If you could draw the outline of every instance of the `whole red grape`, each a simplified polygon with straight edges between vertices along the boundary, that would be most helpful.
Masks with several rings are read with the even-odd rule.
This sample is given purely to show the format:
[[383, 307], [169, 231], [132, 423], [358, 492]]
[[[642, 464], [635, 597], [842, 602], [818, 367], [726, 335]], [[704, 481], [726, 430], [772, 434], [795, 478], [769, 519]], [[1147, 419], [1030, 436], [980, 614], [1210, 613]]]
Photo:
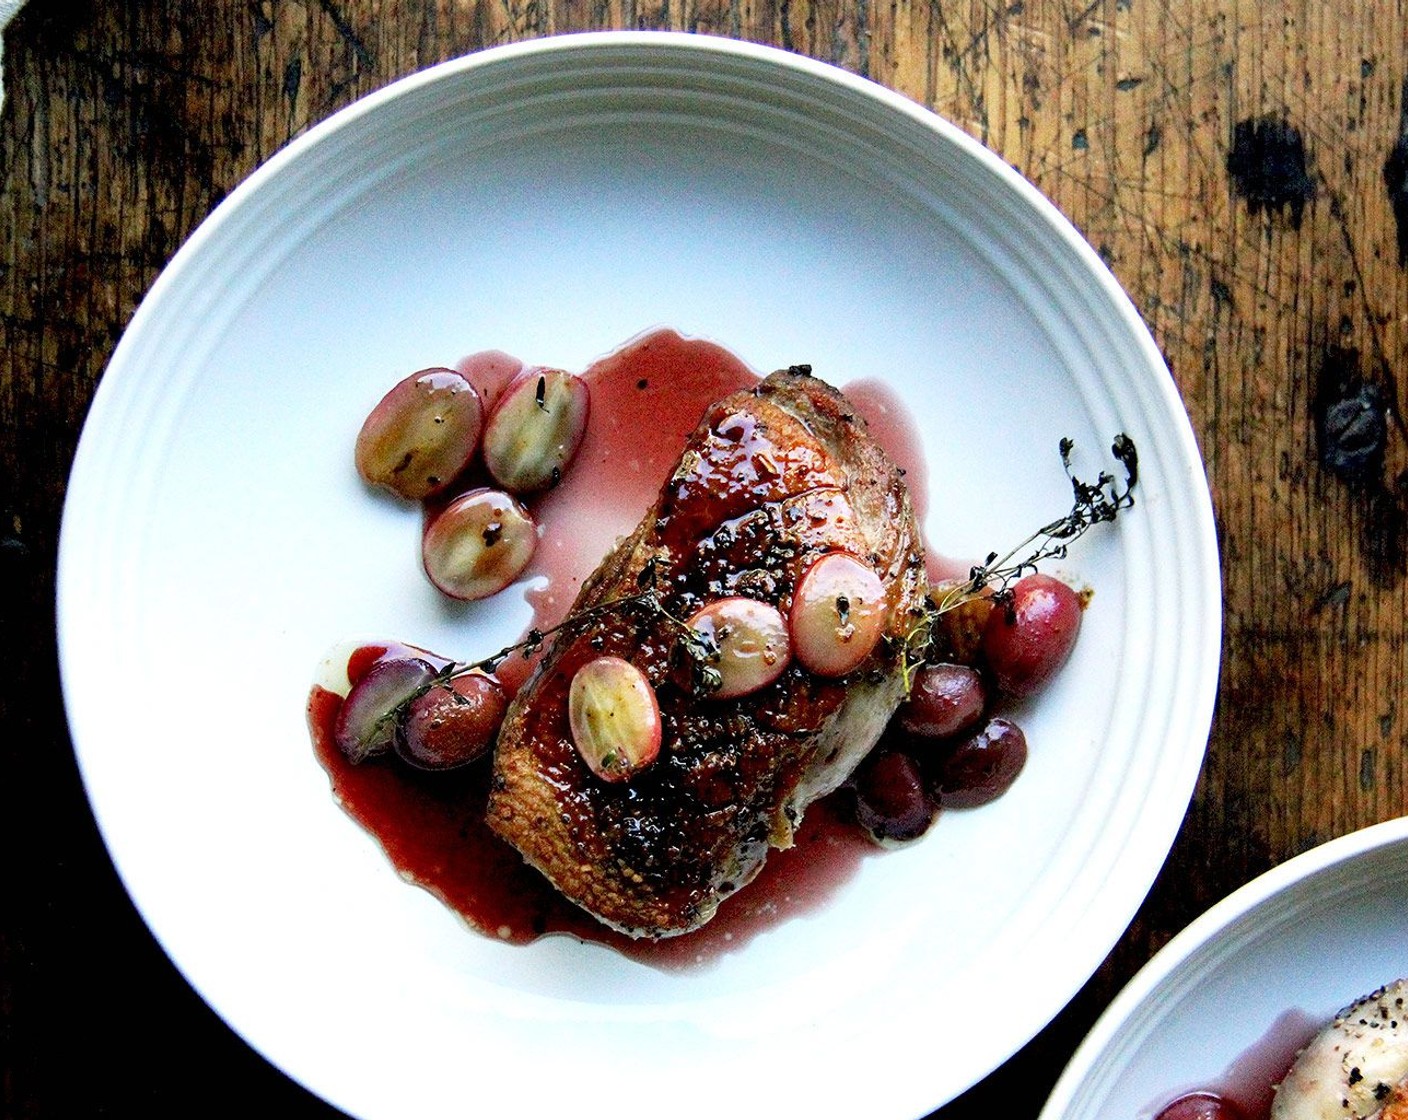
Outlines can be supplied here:
[[970, 808], [990, 802], [1008, 789], [1024, 767], [1028, 754], [1025, 736], [1019, 727], [1007, 719], [994, 716], [979, 730], [951, 747], [941, 764], [934, 783], [938, 789], [940, 803], [947, 808]]
[[971, 666], [944, 663], [923, 666], [915, 673], [909, 696], [896, 713], [898, 727], [909, 735], [925, 739], [949, 737], [967, 730], [981, 718], [987, 703], [986, 691], [981, 675]]
[[1194, 1092], [1178, 1098], [1159, 1112], [1155, 1120], [1244, 1120], [1244, 1114], [1240, 1108], [1216, 1094], [1205, 1092]]
[[419, 768], [433, 770], [449, 769], [475, 761], [488, 753], [496, 737], [507, 707], [507, 697], [503, 686], [492, 677], [476, 672], [454, 677], [446, 684], [435, 686], [417, 697], [408, 705], [395, 746], [399, 757]]
[[936, 808], [926, 793], [919, 765], [906, 753], [880, 748], [869, 756], [859, 769], [854, 780], [857, 822], [878, 840], [900, 842], [916, 839], [928, 830], [936, 814]]
[[1029, 697], [1042, 689], [1068, 659], [1081, 625], [1082, 607], [1080, 595], [1066, 583], [1041, 573], [1035, 573], [1020, 580], [1013, 586], [1011, 602], [997, 605], [988, 615], [983, 634], [983, 654], [1002, 693], [1015, 698]]

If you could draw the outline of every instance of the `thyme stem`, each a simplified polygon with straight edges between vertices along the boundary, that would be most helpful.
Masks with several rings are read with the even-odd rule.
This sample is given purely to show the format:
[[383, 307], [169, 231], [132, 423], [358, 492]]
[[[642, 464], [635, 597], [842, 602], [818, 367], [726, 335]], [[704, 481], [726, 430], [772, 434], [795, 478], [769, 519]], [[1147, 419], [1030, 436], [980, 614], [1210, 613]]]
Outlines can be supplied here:
[[1041, 527], [1002, 555], [991, 552], [983, 563], [972, 567], [968, 579], [948, 589], [938, 603], [929, 603], [922, 620], [906, 635], [903, 683], [907, 695], [915, 672], [929, 660], [936, 621], [944, 614], [985, 595], [1010, 609], [1013, 585], [1024, 575], [1036, 571], [1041, 561], [1065, 558], [1069, 545], [1096, 524], [1114, 521], [1120, 512], [1134, 506], [1134, 491], [1138, 482], [1138, 456], [1134, 441], [1122, 432], [1112, 440], [1111, 453], [1122, 465], [1126, 474], [1122, 485], [1115, 476], [1103, 470], [1091, 484], [1080, 479], [1072, 471], [1071, 458], [1074, 442], [1068, 438], [1061, 439], [1058, 452], [1072, 489], [1073, 507], [1066, 515]]
[[440, 669], [422, 691], [426, 691], [455, 677], [477, 670], [491, 673], [506, 659], [515, 653], [523, 653], [526, 657], [537, 651], [547, 638], [570, 627], [578, 625], [606, 613], [635, 604], [659, 604], [653, 586], [646, 590], [604, 601], [570, 615], [558, 624], [543, 630], [532, 629], [524, 639], [509, 645], [486, 657], [470, 662], [450, 662]]
[[[1114, 521], [1120, 511], [1133, 507], [1135, 501], [1133, 493], [1138, 481], [1138, 454], [1133, 441], [1123, 432], [1112, 440], [1111, 453], [1125, 468], [1125, 477], [1122, 487], [1113, 474], [1102, 471], [1093, 483], [1084, 482], [1073, 473], [1071, 464], [1072, 440], [1063, 437], [1059, 445], [1060, 457], [1073, 491], [1073, 507], [1066, 515], [1040, 528], [1002, 555], [989, 554], [984, 563], [973, 567], [968, 580], [950, 589], [934, 608], [935, 617], [979, 596], [996, 584], [995, 597], [1010, 596], [1010, 586], [1045, 560], [1064, 558], [1071, 543], [1096, 524]], [[1015, 562], [1013, 558], [1024, 554], [1024, 558]]]
[[[934, 625], [941, 616], [987, 593], [999, 605], [1012, 599], [1012, 584], [1046, 560], [1065, 558], [1069, 545], [1096, 524], [1113, 521], [1120, 512], [1133, 506], [1138, 477], [1138, 455], [1133, 441], [1123, 432], [1114, 438], [1110, 451], [1126, 470], [1123, 485], [1110, 473], [1102, 471], [1093, 483], [1084, 482], [1073, 473], [1070, 456], [1075, 444], [1068, 437], [1059, 441], [1060, 458], [1072, 487], [1073, 507], [1066, 515], [1039, 528], [1003, 554], [991, 553], [982, 564], [972, 566], [968, 579], [947, 590], [937, 604], [927, 600], [922, 619], [904, 636], [901, 674], [906, 695], [910, 690], [914, 673], [928, 661], [934, 639]], [[454, 678], [477, 670], [491, 673], [514, 652], [532, 656], [550, 636], [614, 611], [633, 606], [644, 606], [678, 630], [682, 650], [697, 664], [700, 687], [706, 692], [717, 686], [717, 671], [710, 672], [719, 650], [713, 639], [692, 629], [663, 605], [657, 591], [654, 559], [648, 561], [636, 579], [637, 591], [587, 607], [546, 630], [531, 629], [525, 638], [477, 661], [446, 663], [428, 682], [382, 718], [394, 719], [420, 696]], [[838, 598], [838, 610], [844, 616], [850, 604]]]

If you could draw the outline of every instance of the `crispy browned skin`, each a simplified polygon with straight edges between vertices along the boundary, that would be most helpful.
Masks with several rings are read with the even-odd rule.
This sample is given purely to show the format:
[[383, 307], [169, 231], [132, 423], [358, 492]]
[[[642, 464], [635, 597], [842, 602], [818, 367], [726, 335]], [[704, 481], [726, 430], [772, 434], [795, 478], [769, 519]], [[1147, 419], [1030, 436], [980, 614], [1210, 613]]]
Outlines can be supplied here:
[[[695, 929], [712, 916], [721, 900], [756, 875], [770, 847], [788, 847], [805, 807], [843, 782], [876, 741], [902, 696], [900, 641], [914, 623], [926, 586], [922, 545], [902, 477], [839, 392], [794, 367], [713, 405], [689, 439], [677, 469], [634, 534], [609, 554], [582, 590], [573, 611], [637, 592], [642, 571], [652, 562], [661, 599], [673, 618], [684, 619], [709, 601], [742, 594], [774, 604], [786, 615], [797, 581], [819, 554], [840, 549], [869, 560], [886, 586], [890, 610], [886, 638], [866, 662], [843, 680], [817, 678], [794, 663], [768, 688], [737, 700], [709, 700], [692, 692], [689, 660], [676, 649], [679, 628], [661, 615], [638, 607], [604, 612], [583, 630], [563, 634], [511, 706], [498, 741], [488, 821], [569, 898], [609, 925], [635, 936], [667, 936]], [[590, 773], [573, 746], [566, 715], [569, 685], [579, 666], [604, 654], [619, 656], [642, 668], [657, 689], [664, 738], [658, 761], [626, 783], [606, 783]]]

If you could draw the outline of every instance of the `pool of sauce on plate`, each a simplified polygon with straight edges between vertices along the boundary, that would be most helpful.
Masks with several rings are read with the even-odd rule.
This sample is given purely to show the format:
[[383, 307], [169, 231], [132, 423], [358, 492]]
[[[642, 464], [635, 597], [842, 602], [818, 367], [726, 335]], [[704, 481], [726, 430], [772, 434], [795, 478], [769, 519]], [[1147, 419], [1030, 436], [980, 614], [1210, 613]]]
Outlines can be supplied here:
[[[659, 941], [634, 940], [610, 930], [569, 902], [485, 824], [490, 767], [487, 761], [452, 772], [424, 773], [383, 758], [352, 766], [336, 749], [331, 731], [342, 696], [318, 684], [312, 691], [307, 709], [314, 747], [343, 809], [376, 838], [401, 876], [431, 892], [478, 930], [509, 943], [527, 943], [549, 934], [565, 934], [615, 947], [625, 955], [666, 968], [686, 968], [716, 958], [787, 918], [816, 909], [852, 876], [863, 858], [879, 850], [852, 824], [836, 794], [809, 807], [792, 849], [771, 853], [756, 881], [722, 904], [716, 918], [695, 933]], [[707, 407], [722, 396], [758, 384], [758, 374], [722, 347], [666, 329], [646, 333], [591, 366], [583, 375], [591, 386], [591, 411], [583, 446], [559, 485], [531, 503], [541, 537], [524, 579], [534, 627], [545, 631], [566, 617], [584, 580], [618, 541], [632, 532], [678, 461], [680, 447]], [[883, 382], [863, 381], [844, 386], [848, 398], [906, 476], [917, 517], [922, 525], [928, 497], [921, 441], [905, 408]], [[456, 365], [490, 406], [510, 381], [529, 367], [496, 350], [469, 356]], [[355, 683], [379, 656], [407, 652], [390, 644], [358, 647], [347, 660], [347, 677]], [[496, 673], [512, 693], [531, 673], [532, 660], [513, 655]], [[484, 483], [481, 467], [474, 465], [451, 493]], [[957, 567], [931, 553], [930, 576], [953, 575]], [[458, 652], [472, 658], [491, 650]]]
[[1310, 1042], [1322, 1025], [1304, 1012], [1292, 1010], [1282, 1014], [1263, 1037], [1236, 1058], [1223, 1075], [1211, 1084], [1183, 1093], [1149, 1113], [1156, 1120], [1269, 1120], [1276, 1086], [1283, 1080], [1301, 1049]]

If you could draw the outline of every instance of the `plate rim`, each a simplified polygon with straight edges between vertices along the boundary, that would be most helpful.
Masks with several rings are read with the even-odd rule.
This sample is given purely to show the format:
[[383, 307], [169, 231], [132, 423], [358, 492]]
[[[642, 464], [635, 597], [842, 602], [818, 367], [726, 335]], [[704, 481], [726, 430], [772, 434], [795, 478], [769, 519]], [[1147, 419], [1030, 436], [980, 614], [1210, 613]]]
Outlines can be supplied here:
[[1136, 1016], [1150, 998], [1223, 933], [1244, 922], [1253, 920], [1290, 890], [1311, 879], [1386, 848], [1408, 844], [1408, 815], [1391, 818], [1336, 837], [1275, 865], [1222, 898], [1190, 922], [1145, 963], [1103, 1011], [1064, 1068], [1037, 1120], [1067, 1120], [1078, 1094], [1127, 1023]]
[[[604, 31], [548, 36], [487, 48], [398, 78], [337, 111], [288, 143], [243, 179], [191, 233], [147, 290], [108, 363], [107, 370], [130, 368], [127, 353], [162, 303], [221, 227], [285, 168], [381, 107], [429, 86], [484, 67], [547, 53], [589, 51], [601, 47], [679, 48], [703, 56], [713, 51], [784, 67], [845, 88], [921, 124], [937, 140], [956, 146], [963, 158], [977, 162], [1041, 222], [1042, 234], [1057, 237], [1091, 280], [1130, 341], [1145, 357], [1149, 386], [1170, 416], [1184, 421], [1165, 432], [1180, 460], [1200, 469], [1197, 481], [1201, 562], [1211, 582], [1201, 618], [1212, 654], [1210, 668], [1197, 671], [1197, 692], [1189, 725], [1210, 730], [1217, 690], [1222, 630], [1220, 563], [1206, 469], [1177, 387], [1142, 317], [1103, 261], [1055, 205], [1000, 157], [947, 120], [894, 90], [835, 66], [771, 46], [711, 35], [664, 31]], [[56, 596], [60, 675], [65, 708], [71, 712], [73, 680], [66, 654], [68, 569], [71, 563], [69, 501], [66, 494], [59, 538]], [[1087, 978], [1126, 928], [1166, 859], [1188, 805], [1187, 799], [1170, 812], [1175, 822], [1158, 865], [1150, 869], [1142, 892], [1131, 900], [1123, 922], [1107, 943], [1089, 947], [1078, 970]], [[86, 434], [103, 421], [116, 390], [105, 374], [95, 391], [74, 458], [69, 481], [84, 469]], [[107, 846], [107, 830], [92, 791], [82, 749], [74, 733], [73, 746], [89, 803]], [[1189, 800], [1206, 751], [1206, 732], [1202, 751], [1188, 751], [1184, 777]], [[179, 973], [204, 998], [203, 991], [175, 960], [129, 888], [127, 894]], [[1057, 1013], [1085, 981], [1079, 979], [1045, 1021]], [[275, 1067], [288, 1074], [284, 1066], [256, 1047]], [[113, 862], [127, 890], [126, 876], [114, 857]]]

